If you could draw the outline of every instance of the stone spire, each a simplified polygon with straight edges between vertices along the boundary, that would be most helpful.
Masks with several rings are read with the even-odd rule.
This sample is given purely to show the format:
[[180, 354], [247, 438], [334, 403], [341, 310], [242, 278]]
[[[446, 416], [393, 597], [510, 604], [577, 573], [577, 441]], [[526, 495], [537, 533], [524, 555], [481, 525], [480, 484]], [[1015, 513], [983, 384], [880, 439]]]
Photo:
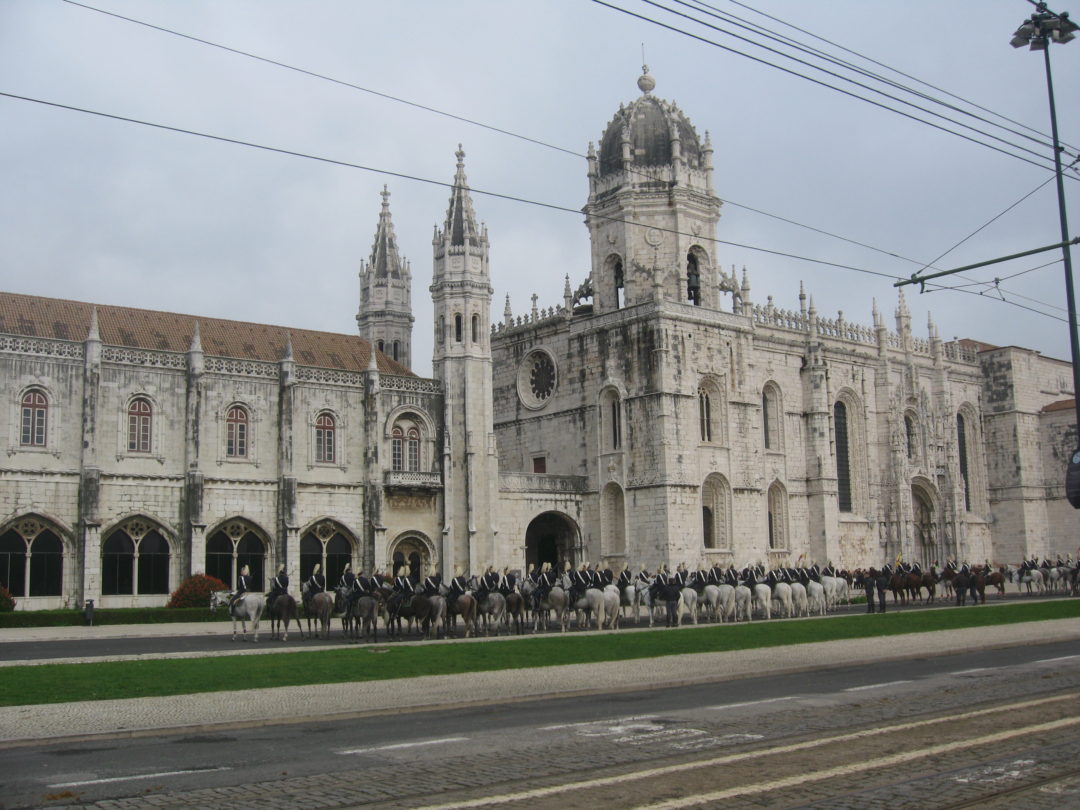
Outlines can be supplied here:
[[390, 211], [389, 201], [390, 193], [385, 185], [381, 193], [382, 203], [378, 224], [373, 244], [369, 266], [374, 277], [378, 278], [388, 276], [396, 278], [401, 278], [407, 265], [400, 257]]
[[481, 230], [477, 225], [464, 168], [465, 154], [460, 144], [456, 153], [457, 160], [455, 177], [444, 228], [444, 236], [449, 235], [449, 246], [478, 246], [485, 240]]

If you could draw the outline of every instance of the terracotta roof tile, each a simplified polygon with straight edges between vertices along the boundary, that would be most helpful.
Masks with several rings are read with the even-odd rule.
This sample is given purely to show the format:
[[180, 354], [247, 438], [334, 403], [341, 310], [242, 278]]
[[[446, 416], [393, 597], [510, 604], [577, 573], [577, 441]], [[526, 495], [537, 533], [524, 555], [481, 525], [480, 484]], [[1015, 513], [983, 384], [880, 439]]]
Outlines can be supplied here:
[[1058, 411], [1071, 410], [1075, 408], [1075, 399], [1071, 399], [1062, 400], [1046, 405], [1041, 411], [1045, 413]]
[[[283, 357], [287, 343], [291, 338], [294, 358], [301, 365], [356, 371], [366, 370], [372, 346], [358, 336], [155, 311], [0, 292], [0, 334], [78, 341], [86, 340], [92, 313], [96, 305], [100, 336], [105, 345], [186, 353], [190, 347], [195, 321], [199, 325], [201, 345], [206, 355], [275, 362]], [[380, 372], [408, 376], [416, 376], [399, 363], [378, 352], [377, 363]]]

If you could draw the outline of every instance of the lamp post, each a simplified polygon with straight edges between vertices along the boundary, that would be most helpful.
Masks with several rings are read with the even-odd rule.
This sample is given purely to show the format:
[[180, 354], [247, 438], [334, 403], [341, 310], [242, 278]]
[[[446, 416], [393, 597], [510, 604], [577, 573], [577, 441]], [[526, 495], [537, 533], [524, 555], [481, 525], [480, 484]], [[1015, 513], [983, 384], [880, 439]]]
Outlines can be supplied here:
[[1061, 158], [1062, 147], [1059, 142], [1055, 103], [1048, 45], [1052, 42], [1063, 44], [1075, 39], [1075, 33], [1080, 27], [1069, 19], [1067, 11], [1060, 14], [1050, 11], [1045, 2], [1036, 2], [1036, 12], [1017, 29], [1010, 43], [1015, 49], [1026, 45], [1033, 51], [1043, 50], [1049, 102], [1064, 267], [1070, 339], [1075, 411], [1078, 432], [1077, 445], [1071, 457], [1066, 474], [1066, 495], [1073, 508], [1080, 508], [1080, 344], [1077, 327], [1075, 299]]

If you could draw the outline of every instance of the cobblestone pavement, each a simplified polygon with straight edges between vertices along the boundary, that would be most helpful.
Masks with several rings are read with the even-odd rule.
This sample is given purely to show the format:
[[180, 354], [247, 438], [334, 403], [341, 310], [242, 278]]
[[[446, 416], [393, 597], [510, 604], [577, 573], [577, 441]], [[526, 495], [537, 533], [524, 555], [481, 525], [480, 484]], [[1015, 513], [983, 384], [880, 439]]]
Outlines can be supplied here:
[[[328, 808], [517, 807], [595, 810], [599, 807], [665, 807], [784, 808], [788, 810], [898, 810], [959, 807], [1014, 807], [1021, 791], [1024, 810], [1080, 806], [1080, 711], [1080, 670], [1075, 659], [1010, 666], [1008, 653], [1003, 651], [1001, 668], [969, 670], [817, 694], [794, 692], [786, 697], [738, 705], [724, 702], [729, 686], [716, 685], [717, 705], [657, 713], [644, 712], [592, 722], [570, 722], [540, 708], [513, 720], [501, 731], [477, 737], [464, 724], [462, 738], [434, 741], [425, 747], [371, 746], [347, 752], [336, 751], [327, 739], [305, 743], [328, 745], [324, 773], [283, 777], [255, 784], [227, 784], [227, 776], [207, 773], [205, 788], [164, 793], [150, 784], [127, 798], [81, 804], [58, 789], [48, 807], [226, 809], [313, 807]], [[731, 795], [688, 804], [719, 790]], [[912, 727], [890, 732], [899, 723]]]

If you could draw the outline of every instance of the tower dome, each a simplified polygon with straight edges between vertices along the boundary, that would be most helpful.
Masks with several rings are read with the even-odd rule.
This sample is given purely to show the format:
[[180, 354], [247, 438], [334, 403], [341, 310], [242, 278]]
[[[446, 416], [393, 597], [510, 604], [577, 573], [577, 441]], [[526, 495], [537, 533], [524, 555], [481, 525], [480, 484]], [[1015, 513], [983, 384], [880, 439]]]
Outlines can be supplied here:
[[701, 144], [693, 126], [684, 113], [674, 104], [652, 95], [656, 82], [643, 65], [643, 74], [638, 80], [638, 86], [643, 95], [628, 105], [622, 106], [608, 125], [600, 142], [599, 175], [604, 177], [634, 166], [641, 167], [671, 166], [676, 160], [684, 162], [688, 168], [697, 169], [704, 168]]

